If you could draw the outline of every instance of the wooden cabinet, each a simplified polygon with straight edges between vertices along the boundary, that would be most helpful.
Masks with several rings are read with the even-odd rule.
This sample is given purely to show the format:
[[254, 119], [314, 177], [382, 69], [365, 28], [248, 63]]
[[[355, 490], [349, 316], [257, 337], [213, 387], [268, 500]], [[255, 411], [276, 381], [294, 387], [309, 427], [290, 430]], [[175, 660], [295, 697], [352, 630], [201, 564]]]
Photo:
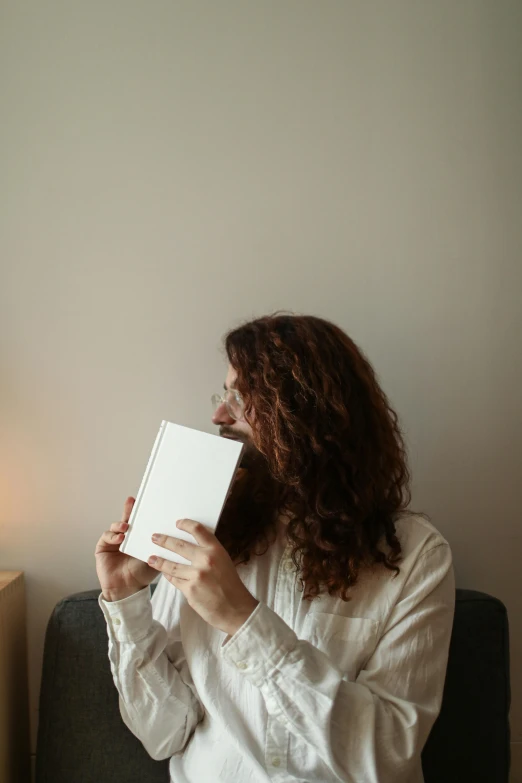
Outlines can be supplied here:
[[5, 783], [27, 783], [30, 779], [30, 745], [29, 722], [28, 676], [25, 585], [23, 571], [0, 571], [0, 782]]

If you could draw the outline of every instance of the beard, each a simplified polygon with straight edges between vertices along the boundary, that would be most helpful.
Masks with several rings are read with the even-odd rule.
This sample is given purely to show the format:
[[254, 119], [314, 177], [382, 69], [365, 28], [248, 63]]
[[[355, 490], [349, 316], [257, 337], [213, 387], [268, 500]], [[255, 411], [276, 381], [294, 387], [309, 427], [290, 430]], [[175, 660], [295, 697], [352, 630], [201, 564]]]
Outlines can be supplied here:
[[267, 469], [266, 460], [261, 454], [254, 444], [249, 436], [245, 434], [233, 432], [225, 427], [220, 427], [220, 436], [231, 438], [239, 442], [243, 443], [244, 447], [241, 458], [240, 467], [255, 472], [260, 472]]

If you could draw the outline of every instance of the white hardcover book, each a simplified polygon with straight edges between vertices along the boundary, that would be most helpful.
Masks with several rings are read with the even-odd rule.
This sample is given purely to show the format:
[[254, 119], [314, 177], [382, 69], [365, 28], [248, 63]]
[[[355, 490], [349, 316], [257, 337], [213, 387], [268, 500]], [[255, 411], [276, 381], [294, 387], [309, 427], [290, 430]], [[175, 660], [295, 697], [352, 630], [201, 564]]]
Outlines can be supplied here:
[[152, 542], [151, 537], [153, 533], [166, 534], [196, 544], [192, 535], [176, 527], [177, 519], [191, 519], [201, 523], [214, 533], [243, 451], [243, 443], [175, 424], [163, 420], [158, 433], [129, 520], [129, 527], [123, 541], [119, 547], [120, 551], [146, 562], [152, 554], [169, 560], [185, 564], [191, 562], [182, 556]]

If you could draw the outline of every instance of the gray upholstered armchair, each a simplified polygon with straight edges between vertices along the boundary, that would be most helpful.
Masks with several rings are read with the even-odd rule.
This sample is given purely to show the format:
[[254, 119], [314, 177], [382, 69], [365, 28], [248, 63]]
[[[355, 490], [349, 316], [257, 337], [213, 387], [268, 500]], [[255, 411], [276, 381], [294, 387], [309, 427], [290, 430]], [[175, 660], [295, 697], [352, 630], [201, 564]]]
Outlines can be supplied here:
[[[168, 761], [153, 761], [120, 718], [117, 693], [110, 670], [105, 620], [97, 602], [99, 589], [72, 595], [58, 602], [48, 623], [44, 653], [36, 763], [36, 783], [168, 783]], [[509, 774], [509, 728], [508, 717], [510, 698], [507, 610], [499, 600], [475, 591], [457, 590], [456, 611], [442, 710], [423, 752], [424, 783], [507, 783]]]

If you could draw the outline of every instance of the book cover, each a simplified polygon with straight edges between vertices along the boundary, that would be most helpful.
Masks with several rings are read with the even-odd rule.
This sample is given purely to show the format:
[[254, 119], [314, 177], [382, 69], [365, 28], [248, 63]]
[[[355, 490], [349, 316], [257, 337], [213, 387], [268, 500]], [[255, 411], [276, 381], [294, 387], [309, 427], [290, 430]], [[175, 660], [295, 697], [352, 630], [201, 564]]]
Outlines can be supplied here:
[[152, 542], [151, 537], [154, 532], [165, 534], [195, 543], [192, 535], [176, 527], [177, 520], [183, 518], [192, 519], [203, 524], [213, 532], [216, 528], [243, 451], [243, 443], [168, 422], [163, 420], [154, 443], [129, 521], [129, 527], [120, 547], [120, 551], [146, 562], [151, 555], [156, 555], [172, 561], [187, 564], [187, 559]]

